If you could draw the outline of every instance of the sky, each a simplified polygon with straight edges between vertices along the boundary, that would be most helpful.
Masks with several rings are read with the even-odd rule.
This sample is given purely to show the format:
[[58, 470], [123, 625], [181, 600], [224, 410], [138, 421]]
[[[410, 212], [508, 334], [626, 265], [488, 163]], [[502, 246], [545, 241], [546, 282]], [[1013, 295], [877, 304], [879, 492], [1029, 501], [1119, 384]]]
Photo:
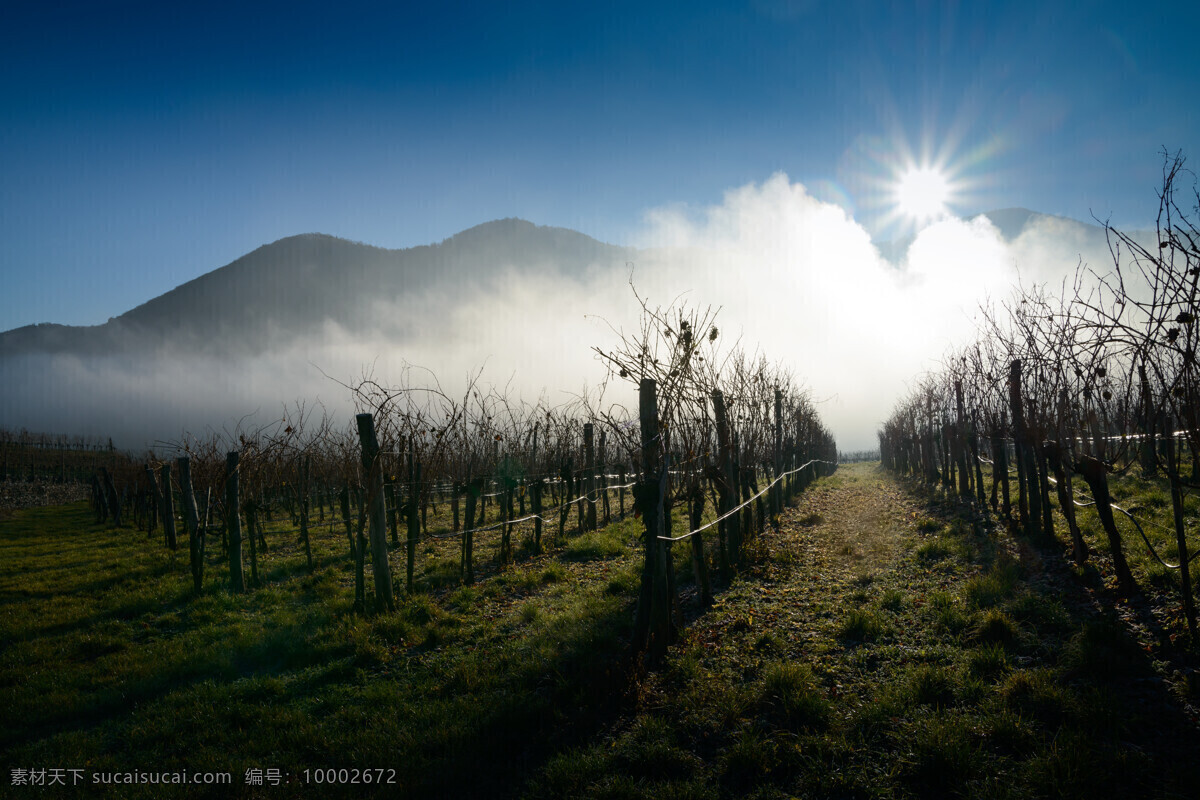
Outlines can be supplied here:
[[[487, 220], [509, 217], [576, 229], [608, 243], [635, 245], [736, 241], [746, 254], [761, 253], [743, 225], [731, 234], [722, 213], [753, 206], [777, 226], [794, 219], [762, 204], [802, 196], [836, 206], [875, 243], [913, 234], [926, 223], [897, 207], [897, 179], [917, 167], [946, 180], [943, 218], [1014, 206], [1137, 228], [1154, 221], [1164, 148], [1200, 159], [1200, 53], [1194, 45], [1200, 6], [1187, 3], [904, 3], [753, 0], [736, 3], [262, 3], [238, 5], [93, 1], [8, 4], [0, 21], [0, 331], [37, 322], [96, 325], [277, 238], [316, 231], [389, 248], [433, 243]], [[847, 298], [832, 294], [823, 302], [834, 308]]]

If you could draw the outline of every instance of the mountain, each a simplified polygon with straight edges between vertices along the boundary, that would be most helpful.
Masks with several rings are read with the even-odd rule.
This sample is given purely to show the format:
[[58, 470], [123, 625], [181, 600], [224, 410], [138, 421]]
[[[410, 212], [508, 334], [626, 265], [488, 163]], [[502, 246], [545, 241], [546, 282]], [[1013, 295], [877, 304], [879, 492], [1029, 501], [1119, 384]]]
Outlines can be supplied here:
[[[573, 230], [543, 226], [512, 218], [488, 222], [461, 232], [437, 244], [392, 250], [315, 233], [293, 236], [268, 244], [97, 326], [32, 325], [0, 333], [0, 357], [37, 353], [92, 355], [141, 352], [164, 346], [185, 352], [258, 354], [271, 352], [275, 345], [309, 334], [319, 335], [328, 320], [352, 334], [385, 328], [394, 341], [422, 333], [409, 310], [451, 309], [462, 294], [489, 288], [511, 271], [531, 280], [548, 273], [581, 279], [589, 269], [619, 266], [638, 257], [635, 250], [603, 243]], [[1103, 228], [1022, 208], [1008, 208], [985, 212], [1006, 241], [1014, 241], [1033, 224], [1052, 231], [1052, 236], [1069, 250], [1079, 243], [1103, 243]], [[915, 236], [877, 245], [886, 259], [900, 266]]]
[[476, 226], [436, 244], [393, 251], [318, 233], [293, 236], [263, 246], [225, 266], [201, 276], [98, 326], [32, 325], [0, 333], [0, 356], [34, 352], [91, 354], [169, 344], [209, 352], [260, 352], [268, 349], [273, 341], [317, 330], [327, 319], [352, 331], [373, 322], [368, 310], [373, 302], [412, 299], [436, 287], [449, 290], [489, 281], [508, 267], [527, 274], [548, 271], [579, 277], [592, 265], [621, 264], [631, 257], [628, 249], [605, 244], [578, 232], [509, 218]]

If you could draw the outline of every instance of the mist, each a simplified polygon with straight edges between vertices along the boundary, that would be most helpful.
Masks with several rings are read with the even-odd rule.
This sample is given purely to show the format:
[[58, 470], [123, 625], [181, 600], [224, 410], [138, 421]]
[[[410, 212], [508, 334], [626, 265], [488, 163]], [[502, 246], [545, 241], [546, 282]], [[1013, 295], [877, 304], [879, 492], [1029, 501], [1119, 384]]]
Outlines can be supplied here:
[[1036, 217], [1015, 240], [1007, 241], [987, 218], [941, 220], [921, 230], [896, 264], [884, 258], [868, 232], [839, 206], [814, 198], [803, 185], [778, 174], [763, 182], [732, 189], [714, 207], [665, 207], [647, 211], [630, 260], [592, 261], [567, 271], [542, 262], [475, 265], [471, 281], [428, 282], [401, 296], [373, 298], [352, 321], [325, 319], [301, 335], [272, 336], [270, 351], [249, 355], [205, 354], [170, 340], [147, 350], [101, 356], [25, 355], [0, 359], [0, 426], [43, 432], [111, 436], [120, 447], [135, 451], [211, 431], [230, 431], [281, 418], [299, 401], [344, 423], [353, 409], [348, 388], [367, 374], [383, 384], [396, 383], [407, 368], [409, 382], [419, 383], [432, 374], [450, 396], [463, 392], [471, 375], [522, 400], [557, 404], [586, 393], [590, 401], [634, 405], [633, 389], [614, 380], [600, 397], [607, 373], [591, 348], [614, 348], [622, 332], [636, 329], [640, 311], [629, 281], [652, 306], [681, 302], [722, 308], [717, 321], [725, 341], [787, 366], [810, 390], [819, 412], [844, 451], [875, 448], [875, 431], [914, 378], [933, 366], [948, 348], [971, 338], [980, 302], [1007, 297], [1016, 282], [1060, 284], [1082, 261], [1105, 273], [1112, 265], [1101, 230], [1054, 218]]

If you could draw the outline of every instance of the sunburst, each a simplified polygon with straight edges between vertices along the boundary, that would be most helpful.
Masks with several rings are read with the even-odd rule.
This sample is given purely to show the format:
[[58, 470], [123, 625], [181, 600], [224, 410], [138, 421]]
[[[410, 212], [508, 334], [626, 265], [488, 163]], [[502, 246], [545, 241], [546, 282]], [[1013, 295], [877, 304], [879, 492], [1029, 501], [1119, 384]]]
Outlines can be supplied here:
[[896, 206], [899, 213], [917, 222], [934, 219], [947, 214], [949, 210], [947, 204], [951, 196], [953, 189], [947, 176], [939, 169], [927, 166], [923, 167], [910, 166], [899, 176], [894, 189]]

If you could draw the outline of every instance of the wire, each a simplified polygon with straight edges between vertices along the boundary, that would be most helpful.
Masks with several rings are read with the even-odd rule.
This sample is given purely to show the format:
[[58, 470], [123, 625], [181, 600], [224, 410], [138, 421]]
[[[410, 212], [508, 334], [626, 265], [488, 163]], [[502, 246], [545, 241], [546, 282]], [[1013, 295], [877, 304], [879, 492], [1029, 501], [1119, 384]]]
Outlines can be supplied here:
[[756, 494], [745, 501], [738, 506], [697, 529], [677, 537], [657, 536], [657, 540], [672, 542], [680, 541], [691, 537], [715, 525], [740, 511], [752, 502], [765, 494], [774, 486], [788, 476], [796, 473], [815, 463], [837, 464], [835, 462], [813, 459], [805, 464], [790, 471], [778, 475], [775, 479]]

